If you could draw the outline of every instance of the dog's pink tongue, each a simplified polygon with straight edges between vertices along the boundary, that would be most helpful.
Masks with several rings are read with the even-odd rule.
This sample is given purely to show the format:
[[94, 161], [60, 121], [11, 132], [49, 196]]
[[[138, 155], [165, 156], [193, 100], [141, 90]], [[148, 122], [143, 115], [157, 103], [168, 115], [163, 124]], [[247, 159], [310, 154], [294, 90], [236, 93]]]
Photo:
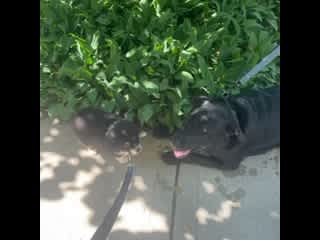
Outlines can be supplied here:
[[183, 158], [187, 156], [191, 151], [192, 150], [174, 150], [174, 156], [177, 158]]

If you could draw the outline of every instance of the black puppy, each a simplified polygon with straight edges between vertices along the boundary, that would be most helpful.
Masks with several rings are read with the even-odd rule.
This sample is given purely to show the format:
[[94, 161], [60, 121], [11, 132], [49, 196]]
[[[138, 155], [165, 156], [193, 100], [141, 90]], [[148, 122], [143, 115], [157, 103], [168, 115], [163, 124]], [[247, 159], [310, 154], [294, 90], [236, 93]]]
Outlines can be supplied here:
[[[234, 169], [238, 168], [241, 161], [247, 156], [259, 154], [280, 145], [280, 86], [265, 89], [262, 91], [251, 91], [226, 99], [211, 99], [207, 97], [199, 97], [195, 99], [195, 108], [185, 123], [183, 129], [177, 130], [172, 139], [173, 154], [177, 158], [183, 159], [187, 162], [193, 162], [192, 158], [186, 158], [189, 154], [198, 155], [198, 159], [193, 160], [203, 165], [212, 165], [215, 167], [223, 169]], [[173, 163], [172, 159], [167, 155], [164, 160], [168, 163]]]
[[141, 152], [142, 146], [140, 143], [140, 138], [146, 134], [140, 129], [140, 127], [126, 119], [123, 119], [111, 113], [106, 112], [96, 109], [90, 108], [86, 108], [77, 113], [73, 118], [72, 121], [73, 128], [76, 134], [85, 145], [92, 147], [96, 149], [100, 147], [106, 147], [111, 148], [113, 152], [118, 153], [131, 153], [132, 155], [136, 155]]

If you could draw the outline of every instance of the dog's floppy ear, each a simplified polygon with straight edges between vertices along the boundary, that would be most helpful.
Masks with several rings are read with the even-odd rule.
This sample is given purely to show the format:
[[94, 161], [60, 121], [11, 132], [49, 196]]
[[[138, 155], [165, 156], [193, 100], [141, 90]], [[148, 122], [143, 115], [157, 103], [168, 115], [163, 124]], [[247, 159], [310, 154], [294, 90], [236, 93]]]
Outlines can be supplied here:
[[236, 115], [232, 110], [231, 113], [233, 115], [230, 122], [225, 126], [225, 131], [228, 141], [229, 147], [231, 148], [238, 143], [243, 143], [246, 139], [245, 135], [242, 129], [241, 128], [239, 121]]

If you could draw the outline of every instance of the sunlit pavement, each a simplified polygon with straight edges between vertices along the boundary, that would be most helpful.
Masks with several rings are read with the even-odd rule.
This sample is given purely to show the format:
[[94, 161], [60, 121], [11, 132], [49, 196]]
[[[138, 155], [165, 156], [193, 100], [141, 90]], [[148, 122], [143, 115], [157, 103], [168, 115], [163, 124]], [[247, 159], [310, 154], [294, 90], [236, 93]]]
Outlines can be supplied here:
[[[174, 187], [176, 167], [167, 165], [160, 160], [159, 151], [166, 144], [164, 142], [147, 136], [143, 141], [144, 148], [143, 153], [134, 160], [136, 165], [135, 177], [126, 201], [113, 228], [110, 240], [169, 240], [171, 221], [173, 191], [177, 196], [174, 220], [173, 239], [178, 240], [273, 240], [280, 239], [280, 150], [276, 149], [266, 154], [246, 159], [238, 170], [229, 172], [224, 172], [214, 169], [204, 168], [199, 166], [182, 164], [180, 170], [178, 187]], [[109, 152], [99, 153], [86, 149], [77, 139], [67, 124], [63, 124], [57, 120], [42, 118], [40, 128], [40, 234], [41, 240], [89, 240], [95, 230], [110, 207], [117, 194], [126, 171], [126, 161], [122, 159], [115, 159]]]

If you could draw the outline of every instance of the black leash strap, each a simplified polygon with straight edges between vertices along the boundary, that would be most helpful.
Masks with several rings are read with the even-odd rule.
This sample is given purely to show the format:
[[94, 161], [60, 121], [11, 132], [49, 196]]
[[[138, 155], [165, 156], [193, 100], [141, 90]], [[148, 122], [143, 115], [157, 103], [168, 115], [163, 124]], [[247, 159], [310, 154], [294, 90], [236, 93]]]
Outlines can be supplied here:
[[179, 176], [180, 171], [181, 159], [177, 159], [176, 173], [175, 176], [174, 188], [172, 202], [171, 218], [170, 227], [169, 240], [173, 240], [173, 234], [175, 226], [175, 220], [176, 204], [177, 192]]
[[104, 219], [102, 223], [98, 228], [91, 239], [92, 240], [105, 240], [107, 239], [114, 224], [116, 220], [120, 210], [124, 202], [129, 189], [129, 186], [131, 182], [133, 175], [134, 171], [134, 167], [133, 165], [129, 165], [122, 185], [119, 193], [112, 206], [109, 210]]

